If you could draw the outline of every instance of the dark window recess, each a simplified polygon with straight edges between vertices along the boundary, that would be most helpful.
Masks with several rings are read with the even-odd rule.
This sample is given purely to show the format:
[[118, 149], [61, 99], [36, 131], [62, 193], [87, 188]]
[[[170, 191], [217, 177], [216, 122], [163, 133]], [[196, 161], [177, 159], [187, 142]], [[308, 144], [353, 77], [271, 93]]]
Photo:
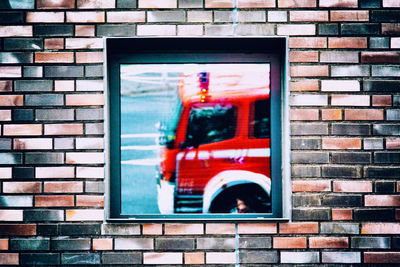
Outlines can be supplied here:
[[254, 119], [250, 121], [250, 127], [251, 127], [253, 131], [249, 131], [253, 133], [252, 137], [259, 138], [270, 138], [270, 103], [269, 99], [265, 99], [267, 100], [260, 100], [255, 102], [254, 105]]
[[225, 106], [219, 105], [196, 108], [191, 109], [190, 119], [186, 137], [187, 146], [192, 146], [197, 147], [198, 145], [211, 143], [230, 139], [234, 137], [236, 128], [235, 109], [232, 105]]

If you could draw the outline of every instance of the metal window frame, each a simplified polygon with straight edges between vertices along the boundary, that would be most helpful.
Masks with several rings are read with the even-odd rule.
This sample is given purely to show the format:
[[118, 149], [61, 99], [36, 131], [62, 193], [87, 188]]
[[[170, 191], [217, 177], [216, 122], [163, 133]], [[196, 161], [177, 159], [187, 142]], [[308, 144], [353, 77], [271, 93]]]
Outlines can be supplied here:
[[[233, 37], [152, 37], [104, 38], [104, 71], [105, 105], [104, 111], [105, 141], [105, 215], [106, 221], [147, 221], [151, 222], [158, 221], [288, 221], [291, 217], [290, 149], [289, 119], [288, 54], [288, 37]], [[199, 63], [271, 63], [271, 169], [273, 200], [272, 214], [193, 214], [149, 215], [143, 214], [121, 215], [120, 142], [120, 64], [147, 64]]]

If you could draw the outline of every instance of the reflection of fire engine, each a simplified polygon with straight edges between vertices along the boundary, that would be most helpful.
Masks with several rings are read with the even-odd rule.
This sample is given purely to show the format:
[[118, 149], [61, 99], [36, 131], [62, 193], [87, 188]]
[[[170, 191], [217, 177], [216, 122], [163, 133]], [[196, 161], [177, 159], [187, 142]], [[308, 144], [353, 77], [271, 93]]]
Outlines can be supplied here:
[[265, 74], [261, 74], [262, 78], [256, 73], [243, 73], [239, 75], [229, 75], [221, 73], [200, 72], [196, 74], [184, 75], [180, 82], [174, 113], [169, 116], [168, 121], [163, 123], [160, 129], [163, 134], [159, 141], [162, 145], [158, 179], [158, 203], [160, 211], [164, 214], [184, 212], [223, 213], [230, 213], [237, 212], [237, 203], [240, 199], [250, 206], [251, 212], [263, 213], [270, 212], [270, 199], [271, 189], [270, 168], [269, 77]]

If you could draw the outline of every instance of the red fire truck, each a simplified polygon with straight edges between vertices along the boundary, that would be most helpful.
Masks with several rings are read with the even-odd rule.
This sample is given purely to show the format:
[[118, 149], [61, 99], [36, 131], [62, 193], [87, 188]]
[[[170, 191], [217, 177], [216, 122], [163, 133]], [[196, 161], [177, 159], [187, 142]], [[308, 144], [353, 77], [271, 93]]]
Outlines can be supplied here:
[[160, 125], [161, 134], [160, 141], [161, 148], [157, 179], [158, 203], [161, 214], [182, 213], [240, 213], [238, 203], [247, 203], [245, 212], [266, 213], [271, 211], [270, 140], [270, 128], [269, 75], [255, 72], [246, 72], [239, 74], [227, 74], [222, 70], [215, 72], [202, 72], [182, 75], [179, 83], [174, 108], [167, 120]]

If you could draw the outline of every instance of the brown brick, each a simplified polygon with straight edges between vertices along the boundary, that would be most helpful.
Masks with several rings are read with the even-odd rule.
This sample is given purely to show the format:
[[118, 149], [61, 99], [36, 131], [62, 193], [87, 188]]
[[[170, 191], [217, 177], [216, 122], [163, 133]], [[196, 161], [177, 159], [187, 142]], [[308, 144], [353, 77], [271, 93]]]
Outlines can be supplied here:
[[338, 109], [325, 109], [327, 110], [322, 110], [322, 120], [342, 120], [342, 110]]
[[319, 227], [317, 222], [293, 222], [289, 223], [279, 223], [279, 233], [282, 234], [318, 234], [319, 230]]
[[365, 195], [365, 206], [378, 206], [380, 207], [387, 206], [391, 207], [396, 206], [396, 207], [400, 206], [400, 196], [398, 195]]
[[49, 38], [44, 40], [44, 45], [45, 49], [49, 50], [58, 49], [63, 49], [64, 47], [64, 39], [62, 38]]
[[278, 0], [278, 7], [281, 8], [309, 8], [316, 7], [316, 0], [305, 0], [301, 1], [295, 0]]
[[40, 9], [71, 9], [75, 7], [75, 0], [37, 0], [37, 8]]
[[103, 94], [77, 94], [71, 95], [73, 94], [69, 95], [66, 95], [66, 105], [69, 106], [85, 106], [100, 105], [104, 105], [104, 98]]
[[115, 0], [77, 0], [77, 7], [81, 9], [96, 9], [111, 8], [115, 8]]
[[0, 78], [15, 78], [22, 77], [22, 73], [21, 68], [20, 66], [0, 66]]
[[11, 110], [0, 110], [0, 121], [11, 121]]
[[400, 62], [400, 53], [398, 52], [362, 52], [361, 55], [361, 62], [364, 63], [390, 63], [399, 64]]
[[64, 21], [64, 12], [27, 12], [26, 17], [26, 22], [31, 23], [63, 23]]
[[9, 239], [0, 239], [0, 250], [8, 250], [9, 246]]
[[90, 195], [79, 195], [77, 196], [76, 197], [76, 206], [79, 207], [104, 207], [104, 196]]
[[383, 120], [383, 110], [375, 109], [346, 109], [345, 112], [345, 119], [348, 120]]
[[386, 8], [389, 7], [400, 7], [400, 2], [396, 0], [383, 0], [382, 5], [382, 6]]
[[369, 106], [370, 104], [370, 97], [367, 95], [332, 95], [331, 98], [331, 105], [334, 106]]
[[352, 220], [352, 210], [350, 209], [332, 209], [332, 220]]
[[275, 223], [239, 223], [238, 226], [238, 230], [239, 234], [270, 234], [277, 233], [277, 224]]
[[184, 263], [187, 264], [203, 264], [205, 263], [204, 256], [204, 252], [185, 252], [184, 255]]
[[290, 120], [318, 120], [319, 118], [319, 110], [317, 109], [291, 109], [290, 112]]
[[325, 77], [329, 75], [329, 71], [328, 66], [322, 65], [317, 65], [319, 66], [314, 65], [306, 66], [302, 65], [298, 65], [296, 66], [291, 66], [290, 69], [290, 73], [292, 77], [316, 77], [318, 76]]
[[361, 139], [359, 138], [323, 138], [322, 141], [322, 148], [325, 149], [361, 149]]
[[37, 232], [36, 231], [36, 224], [0, 224], [0, 232], [2, 235], [11, 236], [35, 236]]
[[306, 248], [307, 246], [307, 241], [305, 237], [274, 237], [273, 240], [273, 248], [293, 249], [300, 248]]
[[42, 183], [40, 182], [3, 182], [3, 193], [40, 193], [41, 191], [41, 187]]
[[327, 38], [323, 37], [292, 37], [290, 38], [289, 39], [289, 48], [326, 48], [327, 46]]
[[375, 106], [385, 107], [386, 106], [391, 106], [392, 104], [392, 102], [391, 95], [376, 95], [372, 96], [372, 105]]
[[48, 138], [25, 138], [23, 139], [19, 138], [15, 138], [13, 144], [13, 148], [16, 150], [28, 150], [35, 149], [42, 150], [52, 149], [52, 139]]
[[0, 26], [0, 37], [29, 37], [33, 36], [33, 31], [32, 26]]
[[86, 37], [95, 36], [95, 26], [93, 25], [76, 25], [75, 28], [75, 36], [82, 37]]
[[314, 192], [331, 191], [331, 182], [328, 180], [296, 180], [292, 181], [292, 191], [295, 192]]
[[319, 3], [319, 7], [336, 7], [353, 8], [357, 8], [358, 6], [358, 0], [320, 0]]
[[382, 23], [382, 34], [387, 35], [399, 35], [400, 33], [400, 24], [390, 23]]
[[396, 264], [400, 263], [400, 252], [364, 252], [364, 263], [378, 263], [383, 264], [381, 263], [386, 263], [391, 264], [389, 263]]
[[276, 7], [275, 2], [275, 0], [238, 0], [238, 8], [271, 8]]
[[289, 56], [290, 60], [290, 62], [318, 62], [318, 51], [291, 51]]
[[93, 238], [93, 242], [92, 249], [95, 250], [112, 250], [113, 248], [113, 239], [111, 238]]
[[39, 52], [35, 53], [35, 62], [38, 63], [73, 63], [74, 61], [74, 53], [72, 52]]
[[207, 223], [206, 226], [206, 234], [213, 234], [230, 235], [235, 234], [236, 230], [235, 229], [235, 225], [232, 223]]
[[0, 95], [0, 106], [23, 106], [23, 95]]
[[[177, 6], [177, 0], [165, 0], [161, 1], [157, 0], [138, 0], [138, 7], [141, 8], [176, 8]], [[207, 0], [206, 2], [206, 7], [207, 5]]]
[[134, 23], [145, 22], [146, 20], [145, 12], [139, 11], [109, 11], [111, 12], [107, 12], [107, 22], [110, 23]]
[[307, 80], [290, 81], [290, 91], [319, 91], [319, 84], [318, 80], [307, 79]]
[[19, 254], [17, 253], [0, 253], [0, 265], [19, 265]]
[[17, 136], [21, 135], [22, 136], [37, 135], [41, 135], [42, 133], [42, 125], [40, 124], [23, 124], [13, 125], [9, 124], [11, 125], [4, 125], [3, 128], [3, 135], [8, 136]]
[[46, 124], [45, 127], [45, 135], [79, 135], [83, 134], [83, 125], [81, 124]]
[[88, 11], [86, 12], [67, 12], [66, 14], [67, 22], [70, 23], [104, 23], [105, 21], [105, 13], [101, 11]]
[[396, 234], [400, 233], [400, 223], [364, 223], [362, 224], [361, 233], [364, 234]]
[[74, 91], [75, 89], [75, 82], [72, 80], [56, 80], [55, 83], [55, 91]]
[[334, 192], [372, 192], [372, 183], [369, 181], [334, 181], [333, 184], [333, 188]]
[[165, 235], [190, 235], [203, 234], [204, 230], [203, 229], [203, 224], [188, 224], [172, 223], [169, 223], [165, 224]]
[[102, 63], [103, 61], [103, 53], [101, 52], [77, 52], [76, 55], [76, 63]]
[[13, 85], [12, 81], [8, 80], [4, 80], [0, 81], [0, 92], [11, 92], [13, 89]]
[[332, 37], [328, 38], [328, 48], [367, 48], [367, 38], [363, 37]]
[[386, 139], [386, 149], [400, 149], [400, 138], [394, 138], [392, 139]]
[[49, 193], [82, 193], [83, 191], [83, 183], [81, 182], [45, 182], [44, 185], [44, 192]]
[[355, 10], [349, 11], [342, 10], [338, 11], [330, 11], [330, 20], [333, 21], [369, 21], [369, 12], [367, 11], [353, 11]]
[[103, 221], [104, 219], [104, 210], [102, 209], [79, 209], [81, 210], [75, 209], [77, 210], [67, 210], [66, 213], [66, 220], [69, 221]]
[[309, 247], [312, 248], [348, 248], [349, 244], [348, 237], [310, 237], [309, 240]]
[[143, 224], [142, 227], [142, 231], [143, 235], [162, 235], [162, 231], [163, 225], [161, 224]]
[[313, 21], [311, 22], [318, 21], [328, 21], [328, 11], [290, 11], [290, 21], [300, 21], [304, 22]]
[[67, 207], [74, 206], [74, 196], [70, 195], [38, 195], [40, 196], [35, 196], [35, 206], [38, 207]]

